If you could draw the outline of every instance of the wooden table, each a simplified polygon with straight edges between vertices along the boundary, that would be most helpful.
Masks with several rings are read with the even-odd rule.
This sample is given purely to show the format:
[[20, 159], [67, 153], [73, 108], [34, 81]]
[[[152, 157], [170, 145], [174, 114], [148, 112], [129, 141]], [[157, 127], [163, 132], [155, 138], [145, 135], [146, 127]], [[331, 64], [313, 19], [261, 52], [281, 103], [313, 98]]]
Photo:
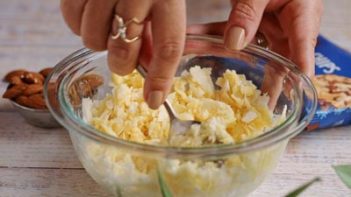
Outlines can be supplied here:
[[[0, 98], [0, 196], [108, 196], [86, 173], [77, 159], [66, 131], [62, 129], [47, 130], [34, 127], [27, 124], [10, 106], [6, 100]], [[59, 9], [59, 2], [52, 0], [0, 0], [0, 78], [10, 70], [18, 68], [26, 68], [36, 70], [47, 66], [51, 66], [73, 51], [81, 47], [80, 39], [72, 35], [63, 22]], [[324, 181], [316, 184], [301, 196], [337, 197], [351, 196], [351, 192], [336, 176], [330, 165], [351, 163], [351, 127], [343, 127], [310, 132], [306, 132], [291, 140], [285, 154], [274, 173], [251, 196], [256, 197], [281, 196], [297, 186], [319, 175]], [[321, 30], [323, 34], [332, 39], [337, 43], [351, 51], [351, 0], [327, 0], [325, 4], [325, 13]], [[189, 22], [198, 22], [223, 19], [228, 15], [227, 0], [209, 0], [205, 1], [189, 0]], [[6, 84], [0, 82], [0, 94], [6, 89]]]

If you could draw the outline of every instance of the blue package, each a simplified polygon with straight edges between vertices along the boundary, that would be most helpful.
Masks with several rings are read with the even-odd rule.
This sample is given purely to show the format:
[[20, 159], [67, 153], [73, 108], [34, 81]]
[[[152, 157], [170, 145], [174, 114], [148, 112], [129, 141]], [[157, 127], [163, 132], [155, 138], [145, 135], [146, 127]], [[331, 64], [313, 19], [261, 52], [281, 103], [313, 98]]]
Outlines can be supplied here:
[[316, 113], [307, 130], [311, 130], [346, 125], [351, 124], [351, 53], [339, 47], [324, 37], [319, 35], [315, 52], [315, 57], [316, 61], [315, 66], [315, 72], [316, 76], [314, 77], [313, 81], [318, 93], [318, 107]]

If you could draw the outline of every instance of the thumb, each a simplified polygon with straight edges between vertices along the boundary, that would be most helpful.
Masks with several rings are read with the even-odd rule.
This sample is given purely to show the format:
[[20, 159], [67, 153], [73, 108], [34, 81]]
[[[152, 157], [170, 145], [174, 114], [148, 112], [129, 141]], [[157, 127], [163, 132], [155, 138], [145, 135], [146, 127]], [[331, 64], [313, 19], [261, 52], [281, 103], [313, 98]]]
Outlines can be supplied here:
[[227, 48], [235, 50], [240, 50], [246, 47], [248, 43], [252, 40], [255, 35], [260, 23], [262, 16], [267, 5], [269, 0], [238, 0], [233, 2], [233, 7], [229, 17], [224, 37], [225, 37], [225, 44]]
[[287, 33], [289, 43], [290, 57], [295, 64], [298, 65], [302, 72], [306, 74], [310, 77], [314, 75], [314, 70], [315, 62], [314, 57], [315, 47], [317, 43], [317, 36], [318, 36], [321, 17], [323, 10], [323, 4], [319, 1], [305, 1], [292, 1], [286, 5], [282, 10], [279, 15], [279, 19], [281, 20], [282, 27]]

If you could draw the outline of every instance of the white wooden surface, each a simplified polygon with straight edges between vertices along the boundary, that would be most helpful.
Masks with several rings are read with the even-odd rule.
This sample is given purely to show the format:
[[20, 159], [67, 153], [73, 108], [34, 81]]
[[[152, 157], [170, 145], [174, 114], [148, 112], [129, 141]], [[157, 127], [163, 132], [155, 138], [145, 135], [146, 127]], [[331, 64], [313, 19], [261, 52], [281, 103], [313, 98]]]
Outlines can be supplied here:
[[[85, 172], [74, 153], [69, 137], [64, 129], [47, 130], [34, 127], [27, 124], [10, 106], [6, 100], [0, 98], [0, 196], [108, 196]], [[0, 0], [0, 79], [8, 71], [17, 68], [26, 68], [36, 70], [47, 66], [51, 66], [76, 49], [81, 47], [80, 39], [71, 34], [64, 24], [59, 11], [59, 2], [55, 0]], [[291, 140], [284, 156], [275, 171], [251, 196], [255, 197], [282, 196], [291, 189], [319, 175], [324, 182], [318, 183], [306, 191], [302, 196], [335, 197], [351, 196], [351, 192], [337, 177], [330, 165], [351, 163], [351, 127], [343, 127], [311, 132], [306, 132]], [[321, 32], [345, 48], [351, 51], [351, 0], [327, 0], [325, 4], [325, 13], [322, 24]], [[228, 15], [227, 0], [189, 0], [189, 23], [224, 19]], [[5, 90], [6, 84], [0, 81], [0, 95]]]

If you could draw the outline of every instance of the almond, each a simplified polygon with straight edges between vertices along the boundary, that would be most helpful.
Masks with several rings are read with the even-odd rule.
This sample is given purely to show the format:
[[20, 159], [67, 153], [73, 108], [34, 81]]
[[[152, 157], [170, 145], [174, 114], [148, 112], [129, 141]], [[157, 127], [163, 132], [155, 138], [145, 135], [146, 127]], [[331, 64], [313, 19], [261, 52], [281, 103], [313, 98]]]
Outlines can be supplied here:
[[81, 98], [93, 96], [96, 92], [98, 87], [102, 85], [103, 83], [103, 79], [100, 75], [94, 74], [88, 74], [79, 78], [71, 85], [68, 93], [70, 98], [71, 104], [74, 106], [78, 106], [81, 102]]
[[4, 94], [3, 93], [3, 98], [12, 99], [13, 99], [21, 95], [26, 88], [26, 85], [13, 85], [15, 86], [10, 86], [10, 88], [6, 90]]
[[42, 69], [39, 73], [45, 78], [52, 72], [53, 68], [54, 67], [50, 67]]
[[45, 109], [46, 107], [44, 99], [42, 94], [35, 94], [33, 95], [28, 97], [23, 95], [16, 98], [15, 102], [19, 104], [20, 105], [31, 108], [36, 109]]
[[22, 95], [27, 96], [33, 95], [34, 94], [41, 93], [43, 90], [43, 85], [41, 84], [29, 84], [31, 85], [27, 85], [26, 89], [23, 91]]
[[43, 84], [44, 80], [45, 80], [43, 76], [41, 74], [33, 72], [26, 72], [24, 75], [23, 81], [29, 84]]
[[68, 94], [70, 98], [70, 101], [73, 106], [79, 106], [81, 102], [81, 98], [78, 92], [77, 91], [76, 87], [77, 86], [73, 85], [69, 88]]
[[38, 100], [32, 97], [31, 98], [27, 96], [22, 96], [24, 95], [17, 97], [15, 101], [19, 104], [23, 106], [35, 109], [41, 109], [43, 106], [42, 105], [37, 103], [38, 101]]
[[29, 107], [37, 109], [46, 109], [46, 105], [43, 94], [41, 93], [37, 94], [34, 94], [28, 97], [28, 99], [26, 103], [25, 104]]
[[58, 84], [55, 82], [49, 82], [47, 86], [47, 90], [49, 94], [48, 95], [48, 99], [53, 107], [56, 108], [60, 107], [59, 106], [58, 100], [56, 99], [57, 95], [57, 91], [55, 91], [58, 87], [57, 88]]
[[11, 85], [18, 85], [23, 84], [23, 82], [20, 76], [15, 76], [11, 77], [8, 81]]
[[7, 74], [6, 75], [4, 78], [5, 81], [10, 82], [11, 78], [15, 77], [15, 76], [20, 78], [20, 79], [24, 78], [24, 74], [28, 72], [27, 71], [23, 69], [20, 69], [12, 71]]
[[86, 75], [82, 77], [81, 77], [79, 81], [84, 81], [88, 82], [89, 86], [90, 84], [91, 89], [95, 89], [102, 85], [104, 81], [103, 82], [103, 78], [99, 75], [95, 74], [89, 74], [87, 75]]
[[15, 102], [19, 104], [20, 105], [28, 107], [26, 104], [27, 102], [28, 104], [28, 97], [26, 96], [20, 95], [22, 96], [17, 97], [15, 100]]

